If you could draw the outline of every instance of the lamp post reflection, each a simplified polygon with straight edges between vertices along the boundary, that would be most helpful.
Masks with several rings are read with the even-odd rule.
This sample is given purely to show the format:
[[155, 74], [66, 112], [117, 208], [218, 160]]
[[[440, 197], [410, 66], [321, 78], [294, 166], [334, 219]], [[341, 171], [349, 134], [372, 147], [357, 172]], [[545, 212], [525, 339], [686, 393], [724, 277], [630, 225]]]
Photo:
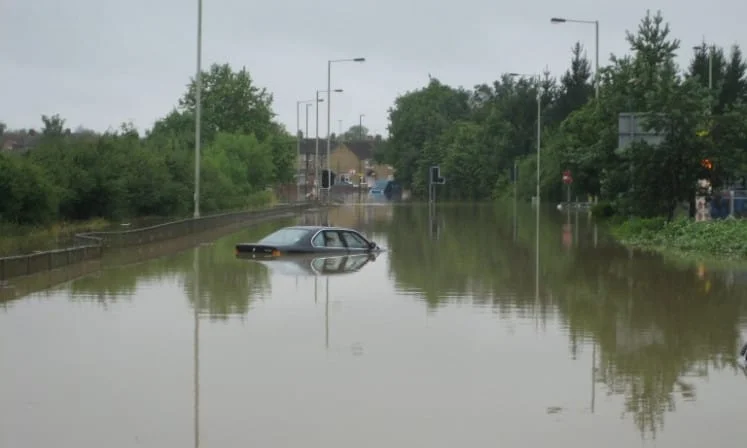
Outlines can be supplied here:
[[540, 226], [540, 204], [538, 203], [535, 209], [536, 211], [536, 239], [535, 244], [536, 248], [536, 252], [535, 257], [536, 261], [535, 288], [535, 304], [536, 310], [539, 310], [540, 303], [539, 294], [539, 287], [540, 251], [540, 240], [539, 236]]
[[326, 294], [325, 307], [325, 348], [329, 350], [329, 278], [327, 275], [326, 279], [326, 283], [325, 290]]
[[429, 205], [429, 234], [430, 238], [434, 240], [438, 240], [440, 235], [440, 224], [438, 220], [435, 203], [431, 202]]
[[592, 342], [593, 346], [592, 353], [592, 363], [591, 380], [592, 384], [591, 401], [591, 413], [593, 414], [595, 411], [595, 397], [596, 375], [596, 341], [592, 338]]
[[512, 175], [513, 181], [513, 242], [516, 243], [517, 239], [518, 228], [517, 207], [518, 197], [517, 199], [518, 187], [517, 183], [518, 179], [518, 164], [516, 160], [514, 160]]
[[594, 248], [597, 248], [598, 240], [598, 231], [597, 224], [595, 221], [593, 229], [593, 242]]
[[194, 284], [193, 282], [194, 334], [194, 389], [194, 444], [195, 448], [199, 448], [199, 356], [199, 313], [201, 304], [199, 278], [200, 271], [199, 264], [199, 246], [194, 248], [193, 262]]

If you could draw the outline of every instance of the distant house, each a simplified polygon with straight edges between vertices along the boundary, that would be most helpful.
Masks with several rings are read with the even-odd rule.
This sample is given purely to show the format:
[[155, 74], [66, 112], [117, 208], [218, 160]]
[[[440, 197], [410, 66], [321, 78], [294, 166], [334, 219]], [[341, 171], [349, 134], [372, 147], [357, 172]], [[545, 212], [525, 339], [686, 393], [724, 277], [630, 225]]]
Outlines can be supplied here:
[[37, 145], [41, 137], [40, 135], [35, 132], [6, 132], [0, 137], [0, 151], [7, 152], [26, 151]]
[[378, 164], [374, 162], [374, 154], [377, 142], [374, 140], [361, 140], [357, 141], [340, 142], [333, 147], [330, 157], [330, 165], [331, 169], [337, 176], [335, 182], [338, 183], [348, 181], [354, 184], [358, 184], [362, 181], [370, 186], [377, 180], [390, 179], [393, 177], [394, 171], [391, 166]]
[[[314, 183], [316, 151], [316, 139], [302, 139], [300, 147], [300, 157], [298, 158], [297, 175], [297, 180], [300, 185], [313, 185]], [[326, 139], [319, 139], [319, 159], [323, 161], [326, 155]]]

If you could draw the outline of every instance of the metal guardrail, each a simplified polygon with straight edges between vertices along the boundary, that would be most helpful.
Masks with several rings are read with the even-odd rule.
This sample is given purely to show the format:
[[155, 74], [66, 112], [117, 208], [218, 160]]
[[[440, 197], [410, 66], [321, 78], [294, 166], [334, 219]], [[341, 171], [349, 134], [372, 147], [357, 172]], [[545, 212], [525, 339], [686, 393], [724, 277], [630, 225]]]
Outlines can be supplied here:
[[179, 220], [141, 228], [119, 231], [97, 232], [89, 232], [76, 235], [75, 238], [86, 244], [98, 244], [107, 247], [122, 247], [155, 242], [201, 232], [213, 228], [253, 219], [279, 215], [300, 210], [309, 206], [309, 202], [304, 201], [281, 205], [266, 209], [239, 211]]
[[718, 219], [722, 219], [727, 217], [742, 218], [747, 217], [747, 190], [739, 189], [735, 190], [730, 190], [713, 192], [710, 199], [709, 208], [711, 218]]
[[105, 248], [122, 247], [153, 243], [230, 225], [280, 217], [309, 208], [315, 203], [305, 201], [300, 201], [265, 209], [230, 212], [196, 218], [189, 218], [136, 229], [104, 232], [89, 232], [75, 235], [75, 239], [80, 245], [68, 248], [0, 258], [0, 288], [8, 279], [56, 269], [86, 261], [101, 258]]
[[103, 249], [102, 245], [85, 245], [76, 247], [34, 253], [26, 255], [22, 255], [0, 258], [0, 285], [9, 278], [28, 275], [39, 272], [51, 270], [90, 260], [96, 259], [101, 257]]

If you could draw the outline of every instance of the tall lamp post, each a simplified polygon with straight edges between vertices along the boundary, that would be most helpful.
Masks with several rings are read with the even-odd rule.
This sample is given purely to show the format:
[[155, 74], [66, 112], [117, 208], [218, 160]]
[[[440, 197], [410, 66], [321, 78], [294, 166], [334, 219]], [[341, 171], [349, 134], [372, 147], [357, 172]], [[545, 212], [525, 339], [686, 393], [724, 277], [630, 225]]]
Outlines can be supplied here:
[[312, 104], [307, 102], [306, 106], [305, 115], [305, 127], [304, 138], [308, 138], [309, 132], [309, 128], [308, 130], [309, 124], [309, 110]]
[[201, 140], [201, 93], [202, 87], [201, 70], [202, 36], [202, 0], [198, 0], [197, 46], [195, 87], [195, 180], [194, 203], [194, 217], [197, 218], [200, 216], [200, 162]]
[[541, 109], [542, 105], [541, 96], [541, 88], [540, 75], [529, 75], [517, 73], [509, 73], [509, 76], [514, 77], [528, 77], [536, 80], [537, 96], [536, 100], [537, 102], [537, 142], [536, 146], [537, 154], [536, 190], [537, 206], [539, 208], [540, 200], [540, 177], [541, 133]]
[[[305, 182], [304, 195], [307, 196], [309, 187], [309, 165], [308, 154], [306, 158], [305, 156], [306, 162], [304, 168], [304, 173]], [[312, 105], [313, 104], [307, 103], [305, 109], [305, 128], [304, 139], [307, 140], [309, 139], [309, 110]]]
[[364, 140], [363, 131], [363, 127], [362, 122], [363, 124], [363, 116], [364, 118], [365, 114], [360, 114], [359, 117], [359, 138], [361, 141]]
[[599, 95], [600, 80], [599, 73], [599, 20], [583, 20], [554, 17], [555, 18], [551, 18], [551, 23], [555, 24], [570, 23], [590, 24], [595, 26], [595, 73], [594, 77], [595, 81], [595, 98], [598, 99]]
[[[329, 95], [327, 103], [327, 151], [326, 157], [328, 185], [328, 188], [331, 188], [331, 167], [330, 163], [331, 141], [331, 95]], [[361, 63], [367, 60], [363, 57], [356, 58], [340, 59], [332, 60], [328, 60], [327, 87], [327, 91], [331, 91], [331, 68], [333, 63], [352, 62], [356, 62]]]
[[[319, 107], [318, 103], [324, 100], [319, 98], [320, 93], [328, 93], [328, 102], [331, 97], [330, 90], [316, 90], [316, 108], [315, 123], [316, 127], [315, 144], [315, 157], [314, 161], [315, 167], [315, 182], [317, 183], [316, 194], [317, 198], [319, 198], [321, 185], [321, 182], [319, 182], [319, 170], [320, 166], [319, 159]], [[343, 92], [343, 89], [336, 89], [331, 92], [339, 93]]]
[[702, 51], [707, 53], [708, 61], [708, 85], [709, 89], [712, 89], [713, 83], [713, 54], [714, 52], [712, 47], [707, 46], [704, 42], [702, 46], [694, 46], [692, 50], [698, 51]]
[[[305, 104], [307, 113], [306, 120], [306, 131], [308, 134], [308, 106], [309, 106], [316, 101], [320, 101], [317, 97], [316, 99], [302, 100], [297, 101], [297, 130], [296, 134], [297, 146], [297, 160], [296, 165], [294, 169], [297, 175], [300, 173], [301, 149], [301, 140], [300, 117], [300, 108], [301, 104]], [[300, 198], [300, 186], [299, 182], [300, 178], [300, 174], [296, 180], [297, 188], [296, 187], [297, 193], [296, 200], [298, 201]], [[308, 137], [304, 133], [304, 138]]]

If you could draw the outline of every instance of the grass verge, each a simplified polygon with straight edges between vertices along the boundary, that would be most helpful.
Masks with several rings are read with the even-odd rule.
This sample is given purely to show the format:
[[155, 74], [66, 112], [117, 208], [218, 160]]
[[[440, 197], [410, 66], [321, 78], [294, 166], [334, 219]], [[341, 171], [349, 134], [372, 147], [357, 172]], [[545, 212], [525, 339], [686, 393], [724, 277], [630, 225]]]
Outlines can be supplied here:
[[[119, 228], [117, 224], [105, 219], [99, 218], [77, 222], [60, 222], [45, 226], [23, 226], [7, 223], [0, 223], [0, 257], [27, 254], [36, 251], [42, 251], [58, 249], [71, 246], [73, 242], [75, 234], [96, 231], [127, 230], [154, 225], [186, 218], [187, 217], [141, 217], [124, 221], [132, 224], [125, 228]], [[258, 210], [276, 205], [278, 201], [273, 191], [262, 191], [249, 196], [243, 208], [234, 210], [228, 210], [221, 212], [212, 212], [206, 215], [252, 210]]]
[[698, 222], [688, 219], [678, 219], [667, 223], [663, 218], [632, 219], [610, 227], [611, 234], [622, 243], [628, 246], [668, 253], [691, 258], [696, 257], [700, 258], [705, 257], [715, 260], [742, 260], [747, 259], [747, 220], [741, 220], [729, 219], [704, 222]]

